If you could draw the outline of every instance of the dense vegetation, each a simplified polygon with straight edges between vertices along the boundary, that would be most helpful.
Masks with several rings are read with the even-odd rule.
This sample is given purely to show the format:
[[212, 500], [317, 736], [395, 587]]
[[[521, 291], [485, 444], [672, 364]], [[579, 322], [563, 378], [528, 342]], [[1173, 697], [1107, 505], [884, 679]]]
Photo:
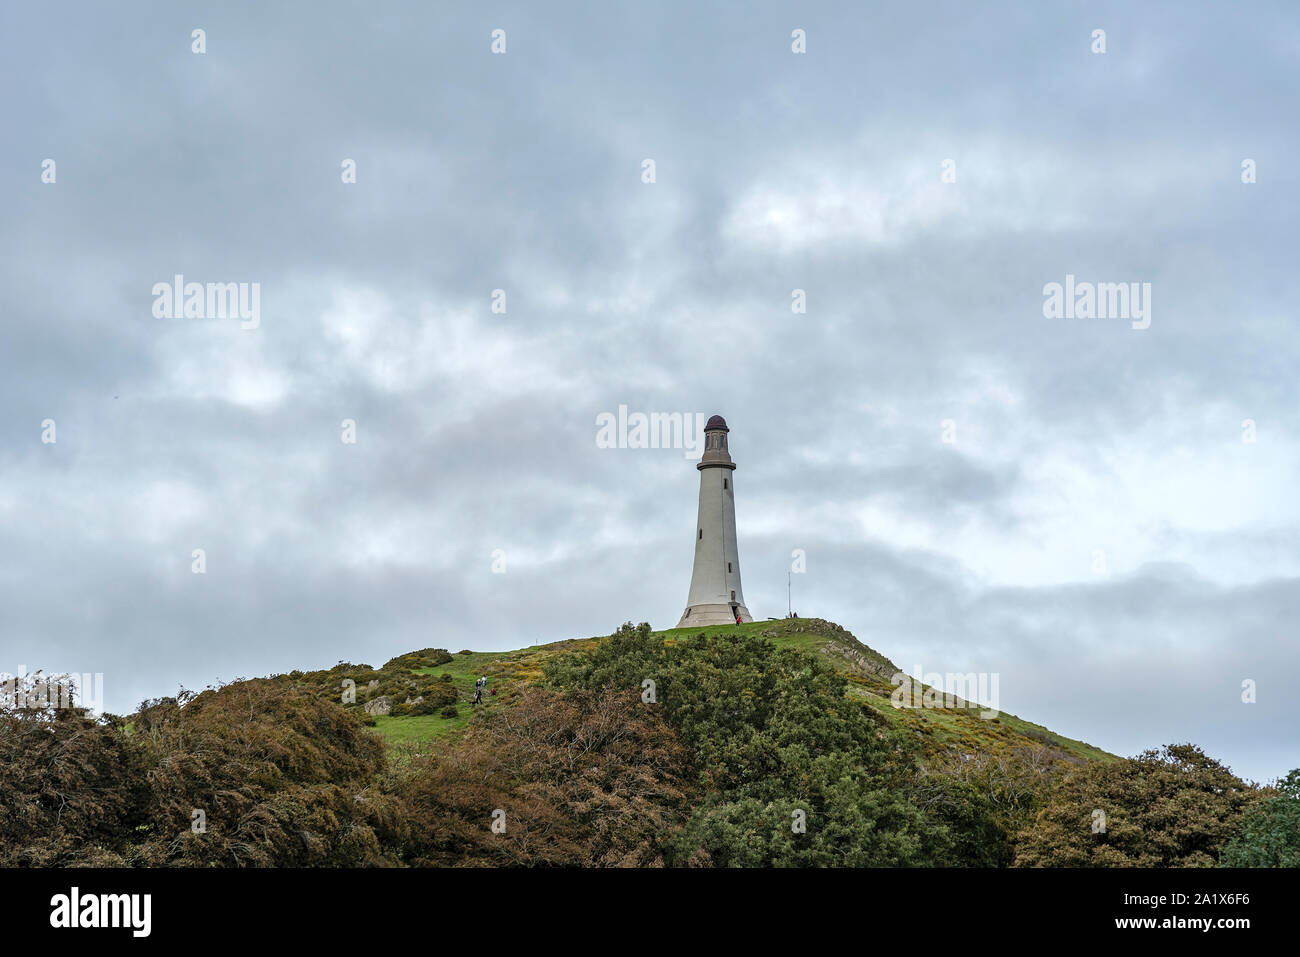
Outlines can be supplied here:
[[825, 663], [798, 651], [778, 650], [765, 639], [726, 633], [682, 642], [657, 640], [645, 624], [636, 629], [627, 624], [590, 654], [559, 659], [549, 677], [560, 686], [592, 690], [607, 687], [640, 689], [647, 680], [654, 682], [656, 704], [641, 707], [657, 708], [688, 750], [692, 777], [702, 797], [665, 844], [667, 863], [754, 866], [789, 865], [916, 865], [959, 862], [941, 814], [926, 816], [909, 797], [914, 746], [845, 694], [847, 680]]
[[[1041, 808], [1019, 834], [1017, 865], [1160, 867], [1212, 866], [1241, 826], [1244, 813], [1260, 795], [1195, 746], [1186, 744], [1148, 751], [1134, 758], [1110, 764], [1095, 764], [1073, 769], [1056, 780], [1043, 798]], [[1080, 828], [1081, 821], [1096, 822]]]
[[[891, 663], [828, 623], [660, 633], [627, 624], [606, 639], [577, 641], [502, 656], [424, 648], [374, 669], [360, 664], [252, 680], [145, 702], [132, 715], [93, 720], [75, 708], [0, 711], [0, 864], [10, 866], [1142, 866], [1296, 866], [1300, 861], [1300, 770], [1272, 790], [1251, 786], [1187, 743], [1120, 760], [1010, 716], [981, 721], [966, 705], [926, 715], [889, 708]], [[472, 710], [468, 699], [477, 674], [492, 675], [489, 703]]]
[[1274, 795], [1258, 803], [1247, 812], [1240, 827], [1219, 856], [1219, 865], [1233, 867], [1300, 867], [1300, 768], [1290, 772], [1279, 785]]

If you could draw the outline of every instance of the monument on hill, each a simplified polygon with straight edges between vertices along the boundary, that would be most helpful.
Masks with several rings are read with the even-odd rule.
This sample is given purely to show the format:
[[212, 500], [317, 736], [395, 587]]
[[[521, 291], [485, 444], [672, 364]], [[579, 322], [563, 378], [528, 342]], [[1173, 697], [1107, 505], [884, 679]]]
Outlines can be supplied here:
[[706, 422], [704, 451], [697, 468], [700, 473], [700, 487], [696, 528], [694, 565], [686, 609], [676, 627], [735, 623], [737, 615], [743, 623], [753, 620], [744, 602], [738, 555], [734, 500], [734, 473], [736, 466], [729, 455], [727, 437], [729, 430], [721, 415], [714, 415]]

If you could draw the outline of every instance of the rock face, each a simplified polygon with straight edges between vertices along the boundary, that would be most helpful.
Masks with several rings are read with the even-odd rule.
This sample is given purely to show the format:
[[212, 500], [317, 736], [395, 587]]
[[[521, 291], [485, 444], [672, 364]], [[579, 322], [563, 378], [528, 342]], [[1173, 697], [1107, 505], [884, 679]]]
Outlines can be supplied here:
[[388, 695], [383, 695], [365, 703], [365, 710], [368, 714], [375, 715], [389, 715], [392, 709], [392, 700]]

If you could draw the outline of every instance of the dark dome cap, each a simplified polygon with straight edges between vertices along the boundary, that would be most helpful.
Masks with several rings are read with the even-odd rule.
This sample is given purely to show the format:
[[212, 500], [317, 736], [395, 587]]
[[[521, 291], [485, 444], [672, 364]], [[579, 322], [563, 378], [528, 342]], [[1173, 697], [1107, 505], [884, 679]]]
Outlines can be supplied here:
[[729, 431], [724, 418], [720, 415], [714, 414], [708, 421], [705, 426], [705, 431], [715, 431], [713, 430]]

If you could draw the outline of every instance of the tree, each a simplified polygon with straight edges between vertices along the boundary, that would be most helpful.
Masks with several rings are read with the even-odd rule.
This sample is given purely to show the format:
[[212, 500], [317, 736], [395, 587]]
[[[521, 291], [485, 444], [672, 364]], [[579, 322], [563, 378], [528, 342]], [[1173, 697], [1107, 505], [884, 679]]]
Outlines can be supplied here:
[[1241, 828], [1228, 844], [1220, 857], [1220, 865], [1232, 867], [1300, 867], [1300, 768], [1292, 771], [1278, 784], [1277, 794], [1262, 801], [1245, 814]]
[[1147, 751], [1138, 756], [1109, 763], [1093, 762], [1067, 772], [1051, 787], [1045, 805], [1018, 835], [1015, 866], [1213, 867], [1224, 845], [1234, 835], [1247, 808], [1258, 799], [1258, 793], [1193, 744], [1180, 744]]

